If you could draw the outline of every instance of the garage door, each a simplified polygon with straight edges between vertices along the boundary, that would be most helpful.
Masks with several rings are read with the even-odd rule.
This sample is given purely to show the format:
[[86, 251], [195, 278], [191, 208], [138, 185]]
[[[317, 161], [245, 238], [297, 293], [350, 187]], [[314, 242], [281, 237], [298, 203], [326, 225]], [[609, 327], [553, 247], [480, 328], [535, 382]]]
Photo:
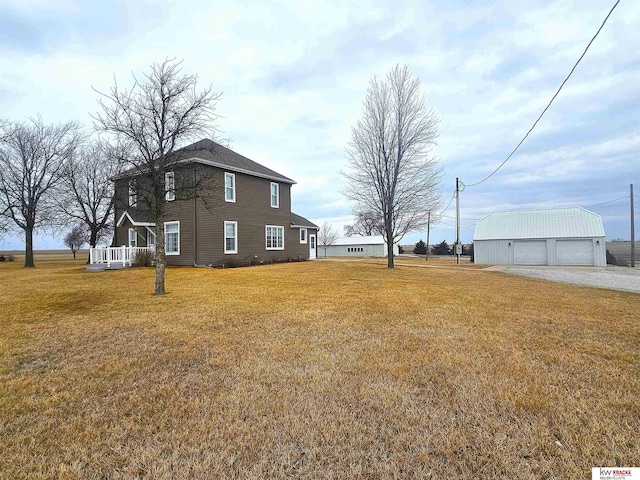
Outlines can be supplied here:
[[514, 263], [522, 265], [547, 265], [547, 250], [546, 241], [542, 240], [543, 241], [518, 241], [514, 242]]
[[590, 240], [556, 240], [556, 257], [558, 265], [594, 265], [594, 253], [593, 242]]

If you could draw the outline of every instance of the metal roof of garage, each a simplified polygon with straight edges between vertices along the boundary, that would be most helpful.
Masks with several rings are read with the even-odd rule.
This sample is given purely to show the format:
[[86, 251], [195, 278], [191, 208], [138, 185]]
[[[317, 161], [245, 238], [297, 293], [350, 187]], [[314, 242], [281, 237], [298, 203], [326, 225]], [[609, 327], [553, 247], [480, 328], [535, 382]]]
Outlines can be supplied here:
[[359, 236], [357, 237], [339, 237], [330, 245], [337, 246], [364, 245], [384, 245], [385, 243], [383, 236]]
[[477, 222], [475, 231], [474, 240], [519, 239], [552, 238], [565, 238], [604, 237], [605, 234], [601, 216], [581, 207], [551, 209], [495, 212]]

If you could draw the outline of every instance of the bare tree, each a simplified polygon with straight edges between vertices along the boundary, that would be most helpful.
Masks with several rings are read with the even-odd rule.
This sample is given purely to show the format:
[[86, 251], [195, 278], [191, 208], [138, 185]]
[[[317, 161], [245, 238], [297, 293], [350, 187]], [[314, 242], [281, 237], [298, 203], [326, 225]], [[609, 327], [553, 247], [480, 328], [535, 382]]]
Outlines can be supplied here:
[[324, 222], [317, 234], [317, 240], [318, 244], [324, 247], [324, 256], [326, 259], [326, 249], [328, 245], [332, 245], [338, 238], [338, 233], [330, 223]]
[[[2, 215], [1, 214], [2, 212], [0, 211], [0, 244], [2, 243], [5, 236], [8, 232], [9, 231], [9, 227], [7, 218]], [[1, 206], [1, 201], [0, 204]]]
[[215, 108], [222, 94], [213, 92], [211, 87], [196, 91], [198, 76], [181, 74], [181, 63], [170, 58], [159, 64], [153, 64], [149, 73], [144, 74], [143, 81], [133, 76], [133, 86], [128, 90], [121, 90], [116, 82], [108, 93], [98, 92], [101, 97], [99, 101], [102, 111], [93, 116], [96, 130], [110, 134], [123, 144], [129, 145], [131, 154], [125, 160], [125, 166], [131, 169], [146, 191], [140, 196], [156, 224], [156, 262], [155, 295], [165, 295], [165, 237], [164, 226], [166, 186], [165, 175], [178, 161], [174, 151], [188, 141], [210, 133], [214, 130]]
[[64, 244], [72, 251], [73, 257], [75, 260], [77, 251], [81, 249], [83, 245], [87, 243], [87, 233], [85, 229], [82, 225], [76, 225], [68, 232], [64, 239]]
[[352, 129], [352, 138], [347, 147], [348, 169], [344, 174], [349, 182], [344, 194], [355, 203], [355, 211], [371, 211], [383, 221], [383, 235], [388, 246], [388, 268], [394, 268], [393, 245], [407, 233], [423, 227], [427, 224], [428, 210], [437, 211], [442, 202], [438, 189], [441, 173], [431, 148], [436, 144], [438, 119], [434, 111], [426, 109], [424, 97], [420, 91], [420, 80], [413, 77], [408, 67], [398, 65], [391, 70], [383, 81], [375, 77], [371, 80], [363, 106], [362, 117]]
[[361, 236], [382, 235], [384, 231], [384, 225], [382, 219], [373, 212], [371, 211], [356, 211], [354, 214], [355, 220], [352, 225], [345, 225], [344, 229], [347, 236]]
[[[8, 219], [8, 218], [3, 215], [1, 211], [0, 212], [0, 240], [2, 240], [4, 234], [6, 234], [9, 228]], [[2, 202], [0, 199], [0, 207], [2, 206]]]
[[75, 222], [79, 222], [85, 225], [89, 235], [87, 240], [90, 247], [95, 247], [100, 240], [112, 234], [114, 228], [112, 218], [114, 203], [114, 189], [111, 177], [116, 174], [120, 163], [119, 159], [123, 158], [123, 152], [99, 141], [94, 141], [85, 145], [67, 162], [58, 200], [58, 204], [61, 211]]
[[45, 125], [40, 117], [25, 122], [6, 123], [0, 136], [0, 214], [11, 220], [16, 228], [23, 230], [25, 235], [25, 267], [34, 267], [33, 248], [33, 236], [35, 229], [52, 226], [58, 213], [54, 202], [52, 193], [61, 180], [64, 173], [65, 162], [72, 156], [82, 136], [77, 125], [72, 122], [56, 125]]

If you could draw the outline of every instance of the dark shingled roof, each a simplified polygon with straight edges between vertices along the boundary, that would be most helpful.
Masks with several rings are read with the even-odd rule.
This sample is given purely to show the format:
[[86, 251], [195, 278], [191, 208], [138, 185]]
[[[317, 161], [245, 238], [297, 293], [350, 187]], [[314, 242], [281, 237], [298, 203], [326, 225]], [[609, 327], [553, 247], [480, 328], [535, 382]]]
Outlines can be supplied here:
[[[285, 183], [294, 184], [295, 181], [223, 146], [209, 139], [203, 139], [199, 141], [175, 151], [173, 155], [178, 162], [196, 161], [208, 165], [216, 166], [225, 169]], [[137, 173], [138, 169], [133, 168], [115, 176], [114, 179], [126, 177], [133, 173]]]
[[309, 228], [319, 229], [319, 227], [311, 222], [305, 218], [292, 212], [291, 213], [291, 225], [294, 226], [308, 227]]

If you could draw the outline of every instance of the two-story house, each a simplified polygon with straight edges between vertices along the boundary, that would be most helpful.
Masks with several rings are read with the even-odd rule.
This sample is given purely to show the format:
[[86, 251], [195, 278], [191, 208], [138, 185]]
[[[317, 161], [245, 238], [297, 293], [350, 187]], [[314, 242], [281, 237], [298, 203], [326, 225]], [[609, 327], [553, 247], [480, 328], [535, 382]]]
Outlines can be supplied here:
[[[267, 263], [275, 261], [316, 259], [316, 239], [318, 226], [291, 211], [291, 187], [295, 184], [293, 180], [208, 139], [205, 139], [175, 152], [176, 159], [165, 175], [165, 240], [167, 265], [234, 265]], [[133, 170], [115, 176], [115, 231], [113, 246], [143, 247], [155, 245], [155, 223], [141, 202], [140, 181]], [[196, 165], [207, 185], [196, 195], [180, 195], [181, 180], [194, 173]]]

